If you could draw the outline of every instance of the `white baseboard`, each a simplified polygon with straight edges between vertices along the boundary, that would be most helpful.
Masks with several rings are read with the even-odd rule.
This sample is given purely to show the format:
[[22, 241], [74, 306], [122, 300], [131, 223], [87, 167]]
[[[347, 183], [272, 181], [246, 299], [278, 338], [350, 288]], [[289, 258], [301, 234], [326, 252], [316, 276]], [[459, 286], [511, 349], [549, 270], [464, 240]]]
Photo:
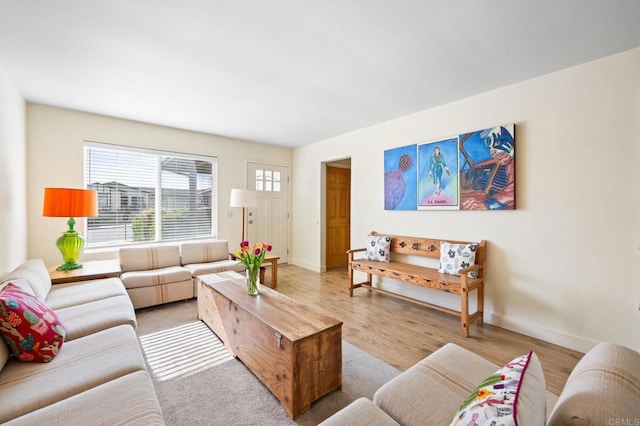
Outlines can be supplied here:
[[540, 325], [518, 320], [511, 319], [492, 312], [485, 312], [485, 322], [493, 325], [519, 333], [574, 350], [581, 352], [587, 352], [598, 343], [588, 339], [563, 332], [558, 330], [542, 327]]
[[326, 272], [326, 267], [319, 265], [306, 262], [293, 258], [291, 258], [289, 262], [291, 264], [297, 266], [319, 273]]

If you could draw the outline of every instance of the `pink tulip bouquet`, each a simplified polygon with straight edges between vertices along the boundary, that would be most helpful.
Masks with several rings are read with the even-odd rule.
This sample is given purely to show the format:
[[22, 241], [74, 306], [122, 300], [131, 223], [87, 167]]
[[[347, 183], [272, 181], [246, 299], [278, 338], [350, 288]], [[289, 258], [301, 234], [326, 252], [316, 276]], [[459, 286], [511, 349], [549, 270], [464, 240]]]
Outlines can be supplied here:
[[240, 248], [236, 251], [235, 256], [247, 267], [247, 290], [249, 295], [258, 295], [258, 289], [257, 280], [261, 265], [267, 253], [272, 250], [272, 245], [267, 243], [255, 243], [251, 246], [247, 240], [240, 242]]

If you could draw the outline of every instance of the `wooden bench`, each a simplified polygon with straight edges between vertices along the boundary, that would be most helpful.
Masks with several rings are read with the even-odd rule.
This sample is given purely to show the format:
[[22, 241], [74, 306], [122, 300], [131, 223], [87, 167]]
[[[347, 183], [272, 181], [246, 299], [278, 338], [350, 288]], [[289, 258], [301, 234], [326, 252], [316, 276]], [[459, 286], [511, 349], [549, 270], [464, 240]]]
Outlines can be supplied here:
[[[461, 270], [459, 275], [451, 275], [438, 272], [437, 268], [415, 265], [394, 260], [394, 256], [390, 256], [390, 263], [361, 258], [355, 259], [354, 254], [360, 252], [366, 252], [365, 248], [347, 250], [349, 261], [348, 275], [350, 296], [353, 297], [353, 289], [362, 287], [425, 306], [461, 317], [462, 334], [469, 336], [469, 325], [477, 321], [481, 326], [483, 322], [484, 290], [484, 272], [486, 252], [486, 241], [471, 242], [391, 235], [390, 255], [395, 254], [400, 254], [440, 259], [440, 242], [447, 242], [457, 244], [477, 244], [475, 264]], [[461, 311], [457, 311], [389, 291], [372, 285], [372, 274], [416, 285], [460, 295], [461, 299]], [[469, 315], [469, 293], [475, 290], [477, 295], [477, 308], [475, 313]], [[367, 274], [367, 281], [360, 283], [354, 283], [354, 271], [360, 271]], [[477, 278], [472, 278], [467, 275], [472, 271], [476, 271]], [[381, 236], [386, 235], [373, 232], [371, 235]]]

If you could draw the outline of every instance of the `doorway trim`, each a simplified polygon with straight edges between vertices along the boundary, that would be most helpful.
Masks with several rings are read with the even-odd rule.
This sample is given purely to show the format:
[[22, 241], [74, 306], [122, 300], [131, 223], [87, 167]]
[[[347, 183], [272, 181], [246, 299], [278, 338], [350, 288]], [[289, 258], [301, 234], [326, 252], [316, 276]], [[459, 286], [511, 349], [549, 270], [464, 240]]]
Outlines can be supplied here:
[[[327, 271], [326, 261], [327, 257], [327, 175], [327, 166], [335, 167], [339, 167], [351, 169], [351, 156], [343, 157], [335, 159], [321, 162], [321, 217], [320, 219], [321, 223], [320, 236], [321, 244], [320, 269], [322, 273]], [[349, 241], [351, 237], [349, 234]]]

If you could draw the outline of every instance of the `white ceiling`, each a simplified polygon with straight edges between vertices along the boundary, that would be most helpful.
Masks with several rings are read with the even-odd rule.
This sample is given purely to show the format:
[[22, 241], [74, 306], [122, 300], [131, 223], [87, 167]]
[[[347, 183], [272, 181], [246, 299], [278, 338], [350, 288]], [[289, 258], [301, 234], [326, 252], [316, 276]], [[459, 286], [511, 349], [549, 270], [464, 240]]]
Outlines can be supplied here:
[[0, 0], [0, 64], [28, 101], [294, 148], [310, 143], [640, 46], [640, 0], [623, 0], [225, 0]]

